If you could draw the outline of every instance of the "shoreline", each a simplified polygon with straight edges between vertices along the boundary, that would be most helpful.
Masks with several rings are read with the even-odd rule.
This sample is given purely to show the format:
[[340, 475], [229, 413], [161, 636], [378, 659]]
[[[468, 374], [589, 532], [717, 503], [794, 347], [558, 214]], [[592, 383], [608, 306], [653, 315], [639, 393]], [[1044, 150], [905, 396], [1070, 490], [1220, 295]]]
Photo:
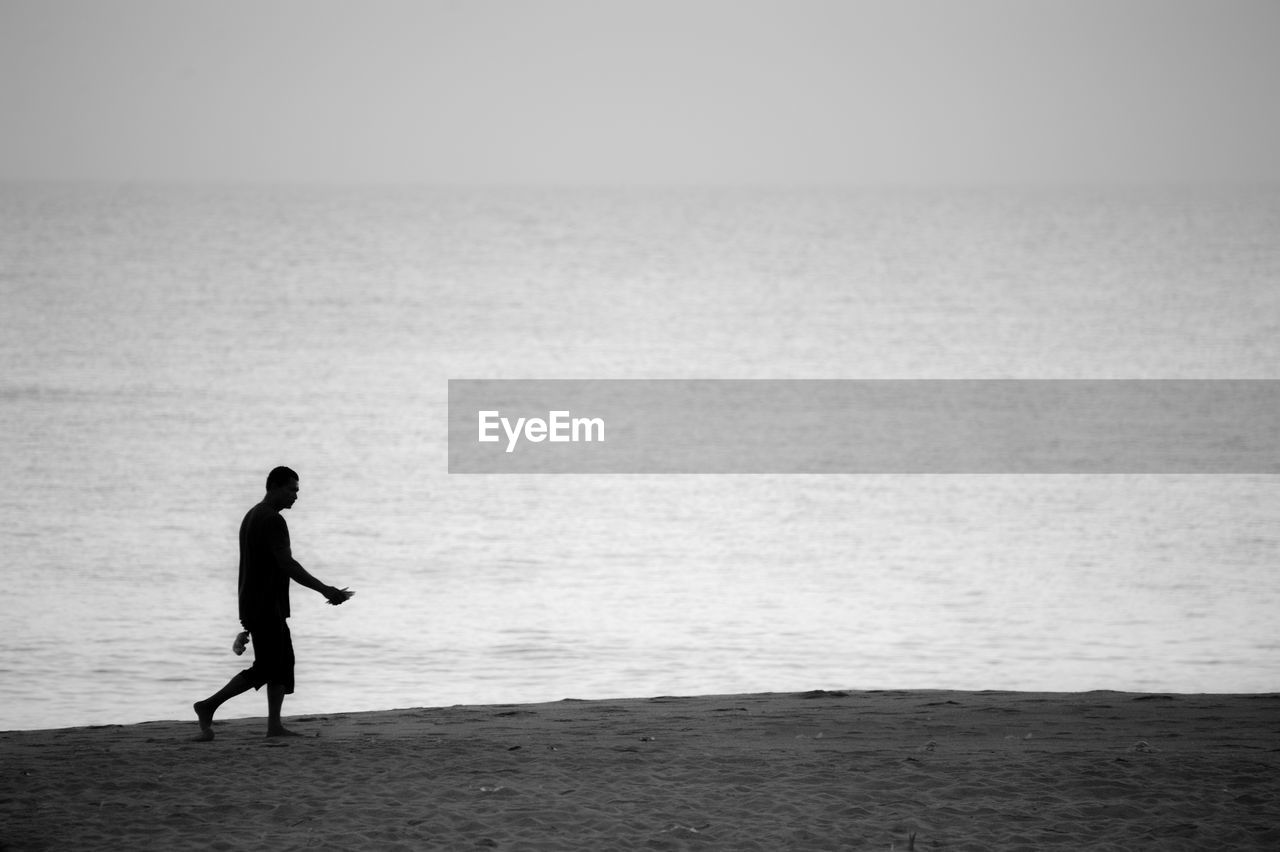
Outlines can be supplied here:
[[1280, 848], [1280, 694], [1056, 693], [932, 690], [816, 691], [809, 692], [559, 701], [535, 704], [477, 705], [285, 716], [300, 738], [265, 738], [263, 717], [216, 720], [214, 742], [198, 743], [196, 720], [0, 732], [0, 850], [77, 848], [292, 849], [876, 849], [931, 849]]

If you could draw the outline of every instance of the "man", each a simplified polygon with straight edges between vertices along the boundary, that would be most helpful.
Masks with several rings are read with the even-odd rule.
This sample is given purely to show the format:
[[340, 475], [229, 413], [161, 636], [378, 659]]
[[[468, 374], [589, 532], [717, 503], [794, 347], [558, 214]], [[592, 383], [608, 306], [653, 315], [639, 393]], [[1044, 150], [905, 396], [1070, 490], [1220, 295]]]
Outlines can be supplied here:
[[267, 685], [268, 717], [267, 736], [298, 736], [281, 725], [281, 710], [284, 696], [294, 691], [294, 656], [287, 620], [290, 614], [289, 585], [292, 580], [325, 596], [330, 605], [341, 605], [355, 593], [325, 585], [306, 571], [292, 556], [287, 525], [280, 512], [293, 506], [299, 493], [298, 474], [286, 467], [277, 467], [268, 474], [265, 497], [244, 516], [239, 533], [239, 615], [243, 628], [249, 633], [254, 650], [254, 665], [236, 674], [218, 693], [193, 705], [200, 725], [199, 741], [213, 741], [212, 719], [222, 702], [250, 690]]

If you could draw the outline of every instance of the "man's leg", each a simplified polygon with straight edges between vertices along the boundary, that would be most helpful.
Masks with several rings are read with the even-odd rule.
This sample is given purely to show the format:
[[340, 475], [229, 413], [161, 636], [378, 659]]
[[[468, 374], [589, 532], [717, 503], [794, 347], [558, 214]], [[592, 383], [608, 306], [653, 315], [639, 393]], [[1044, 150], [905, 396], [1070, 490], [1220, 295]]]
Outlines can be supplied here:
[[219, 691], [203, 701], [196, 702], [193, 706], [198, 718], [200, 729], [199, 741], [210, 741], [214, 739], [212, 724], [214, 714], [221, 704], [227, 700], [253, 688], [252, 684], [242, 671], [234, 677]]
[[268, 729], [267, 736], [300, 736], [294, 732], [284, 728], [281, 719], [282, 704], [286, 693], [283, 685], [272, 683], [267, 685], [268, 709]]
[[272, 737], [298, 735], [282, 726], [281, 713], [284, 696], [293, 692], [295, 659], [290, 632], [286, 623], [282, 621], [275, 628], [272, 634], [272, 646], [273, 674], [267, 685], [268, 707], [268, 725], [267, 736]]

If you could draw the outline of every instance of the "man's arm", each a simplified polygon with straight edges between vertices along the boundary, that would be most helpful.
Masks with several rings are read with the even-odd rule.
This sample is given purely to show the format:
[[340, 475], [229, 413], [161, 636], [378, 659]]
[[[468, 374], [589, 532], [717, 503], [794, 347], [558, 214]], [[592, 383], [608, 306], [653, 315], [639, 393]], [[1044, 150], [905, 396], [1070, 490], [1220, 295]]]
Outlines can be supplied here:
[[333, 605], [339, 605], [351, 597], [354, 593], [347, 590], [326, 585], [312, 575], [292, 557], [290, 545], [286, 542], [276, 545], [275, 554], [278, 564], [282, 565], [289, 577], [300, 584], [325, 596], [328, 602]]

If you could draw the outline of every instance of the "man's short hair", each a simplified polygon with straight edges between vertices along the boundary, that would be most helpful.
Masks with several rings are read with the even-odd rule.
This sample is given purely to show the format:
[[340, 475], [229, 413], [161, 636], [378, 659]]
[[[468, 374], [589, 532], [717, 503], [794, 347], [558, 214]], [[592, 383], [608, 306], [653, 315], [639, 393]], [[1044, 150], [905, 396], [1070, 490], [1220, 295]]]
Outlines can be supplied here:
[[281, 486], [286, 485], [290, 482], [299, 479], [298, 474], [288, 467], [282, 466], [278, 466], [269, 472], [266, 482], [266, 489], [269, 491]]

